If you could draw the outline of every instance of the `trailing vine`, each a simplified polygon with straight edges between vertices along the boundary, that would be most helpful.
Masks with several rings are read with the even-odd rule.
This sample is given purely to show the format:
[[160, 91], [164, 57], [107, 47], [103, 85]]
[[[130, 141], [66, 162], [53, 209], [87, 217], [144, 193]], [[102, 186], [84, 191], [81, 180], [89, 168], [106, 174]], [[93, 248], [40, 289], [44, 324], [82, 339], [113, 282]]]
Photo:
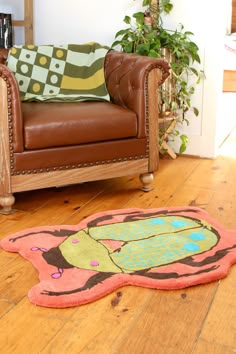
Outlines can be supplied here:
[[[165, 58], [169, 63], [171, 69], [170, 76], [166, 83], [161, 88], [159, 92], [160, 99], [159, 112], [161, 117], [172, 117], [178, 122], [171, 134], [168, 134], [168, 138], [166, 132], [169, 127], [168, 123], [163, 125], [162, 129], [160, 129], [160, 144], [161, 146], [163, 139], [175, 139], [178, 135], [180, 139], [180, 147], [179, 152], [182, 153], [186, 150], [188, 139], [187, 135], [180, 134], [177, 128], [179, 123], [183, 123], [190, 124], [185, 114], [191, 110], [197, 117], [199, 113], [197, 108], [192, 105], [191, 98], [195, 91], [195, 84], [199, 83], [201, 75], [200, 71], [196, 69], [195, 63], [200, 63], [200, 58], [198, 53], [199, 49], [195, 42], [191, 39], [194, 33], [185, 30], [184, 26], [181, 24], [174, 30], [166, 29], [163, 25], [162, 14], [169, 14], [173, 7], [171, 0], [143, 0], [142, 5], [145, 10], [133, 14], [132, 17], [126, 15], [123, 21], [129, 27], [119, 30], [116, 34], [112, 47], [119, 47], [122, 51], [132, 53], [160, 58]], [[191, 79], [195, 76], [195, 80]]]

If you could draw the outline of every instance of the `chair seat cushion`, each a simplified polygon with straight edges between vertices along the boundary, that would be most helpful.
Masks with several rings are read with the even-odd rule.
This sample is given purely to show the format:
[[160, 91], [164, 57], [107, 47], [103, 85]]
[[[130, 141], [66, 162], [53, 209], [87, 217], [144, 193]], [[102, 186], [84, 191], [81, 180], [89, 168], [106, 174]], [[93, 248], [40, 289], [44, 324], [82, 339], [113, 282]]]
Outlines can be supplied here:
[[53, 103], [32, 102], [28, 103], [22, 103], [24, 126], [24, 145], [26, 150], [42, 149], [45, 148], [74, 145], [136, 137], [138, 132], [137, 123], [137, 116], [133, 111], [114, 104], [110, 102], [94, 102], [66, 103]]

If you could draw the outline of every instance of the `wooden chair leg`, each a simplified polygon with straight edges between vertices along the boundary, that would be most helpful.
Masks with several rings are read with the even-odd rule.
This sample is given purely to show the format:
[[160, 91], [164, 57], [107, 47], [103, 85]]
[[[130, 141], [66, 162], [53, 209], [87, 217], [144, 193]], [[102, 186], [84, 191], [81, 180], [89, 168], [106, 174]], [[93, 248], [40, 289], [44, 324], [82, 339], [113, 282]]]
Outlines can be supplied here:
[[139, 177], [142, 184], [143, 185], [141, 189], [146, 192], [150, 191], [151, 189], [152, 191], [152, 183], [154, 179], [153, 173], [143, 173], [145, 174], [141, 174]]
[[2, 209], [0, 209], [0, 214], [2, 214], [7, 215], [15, 212], [15, 211], [12, 207], [15, 201], [15, 196], [14, 198], [13, 194], [7, 194], [9, 195], [0, 196], [0, 206], [2, 206]]

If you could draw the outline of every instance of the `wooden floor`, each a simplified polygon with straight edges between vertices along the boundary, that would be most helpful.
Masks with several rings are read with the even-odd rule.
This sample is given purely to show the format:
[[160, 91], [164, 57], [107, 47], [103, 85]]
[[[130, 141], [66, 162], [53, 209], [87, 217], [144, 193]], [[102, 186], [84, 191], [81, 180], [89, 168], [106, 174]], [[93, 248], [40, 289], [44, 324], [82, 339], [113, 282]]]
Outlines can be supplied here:
[[[119, 295], [115, 292], [92, 304], [66, 309], [49, 309], [32, 305], [27, 298], [27, 291], [38, 281], [38, 274], [31, 264], [18, 255], [0, 250], [0, 349], [3, 354], [11, 353], [22, 354], [46, 353], [141, 354], [221, 354], [236, 353], [236, 265], [232, 267], [228, 277], [220, 281], [176, 291], [160, 291], [134, 287], [122, 287]], [[9, 216], [0, 216], [0, 237], [34, 226], [61, 224], [76, 224], [90, 214], [105, 210], [131, 207], [152, 208], [166, 206], [177, 206], [188, 205], [197, 206], [205, 209], [227, 228], [236, 229], [236, 130], [222, 147], [220, 156], [214, 160], [185, 157], [179, 157], [175, 160], [165, 158], [161, 160], [160, 170], [156, 175], [153, 191], [146, 193], [138, 190], [139, 182], [137, 177], [124, 178], [61, 188], [16, 194], [16, 206], [18, 212]]]

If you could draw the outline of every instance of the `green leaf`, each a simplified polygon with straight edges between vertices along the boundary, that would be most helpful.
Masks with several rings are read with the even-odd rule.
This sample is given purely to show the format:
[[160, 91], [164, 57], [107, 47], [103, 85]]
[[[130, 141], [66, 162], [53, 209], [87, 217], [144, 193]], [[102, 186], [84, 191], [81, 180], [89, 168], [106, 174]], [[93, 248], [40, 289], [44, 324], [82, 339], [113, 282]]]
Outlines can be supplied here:
[[173, 101], [171, 103], [171, 111], [174, 111], [178, 109], [178, 107], [177, 102]]
[[131, 42], [127, 42], [124, 46], [123, 44], [123, 48], [124, 52], [131, 53], [133, 52], [133, 43]]
[[[192, 49], [193, 50], [198, 50], [199, 49], [197, 45], [195, 45], [197, 44], [191, 41], [190, 43], [189, 41], [189, 45]], [[194, 34], [192, 33], [191, 33], [192, 35]], [[187, 33], [186, 31], [185, 33]]]
[[192, 59], [197, 62], [200, 63], [201, 63], [201, 60], [198, 54], [197, 53], [193, 53], [195, 54], [192, 54]]
[[143, 0], [142, 5], [143, 6], [149, 6], [150, 4], [150, 0]]
[[196, 83], [197, 84], [199, 84], [201, 81], [201, 76], [199, 75], [197, 80]]
[[198, 72], [195, 68], [191, 67], [190, 69], [195, 76], [196, 74], [197, 78], [199, 76]]
[[164, 5], [163, 7], [163, 11], [168, 14], [169, 13], [170, 13], [173, 7], [173, 5], [169, 3], [169, 4]]
[[116, 38], [123, 35], [128, 34], [129, 34], [129, 29], [123, 29], [121, 30], [120, 30], [116, 33], [115, 38]]
[[187, 82], [183, 81], [181, 81], [180, 84], [182, 89], [185, 89], [187, 86]]
[[194, 94], [195, 90], [195, 88], [194, 87], [190, 87], [189, 89], [189, 93], [190, 95]]
[[181, 144], [179, 149], [179, 153], [181, 154], [186, 151], [187, 146], [188, 142], [188, 137], [186, 135], [182, 135], [180, 136], [181, 142]]
[[145, 44], [141, 44], [137, 45], [136, 52], [137, 53], [141, 55], [148, 55], [149, 51], [150, 48], [148, 43], [143, 43]]
[[161, 0], [160, 3], [161, 3], [160, 10], [163, 11], [168, 14], [172, 9], [173, 8], [173, 4], [169, 1], [171, 0]]
[[186, 55], [182, 56], [182, 59], [181, 59], [183, 63], [187, 65], [188, 67], [189, 63], [189, 57]]
[[134, 14], [133, 15], [133, 16], [136, 20], [137, 24], [142, 25], [144, 24], [144, 13], [142, 12], [138, 12]]
[[193, 107], [193, 109], [195, 116], [198, 116], [199, 114], [199, 110], [195, 107]]
[[119, 45], [121, 45], [121, 41], [117, 40], [118, 41], [114, 41], [111, 46], [111, 47], [115, 47]]
[[190, 124], [190, 123], [188, 119], [184, 118], [184, 121], [187, 125], [188, 127]]
[[189, 108], [191, 107], [191, 101], [188, 97], [188, 99], [186, 99], [186, 103]]
[[186, 31], [185, 34], [187, 36], [194, 35], [194, 33], [189, 31]]
[[170, 106], [170, 102], [168, 101], [169, 100], [164, 97], [162, 97], [162, 99], [165, 105], [169, 108]]
[[131, 24], [131, 17], [129, 16], [125, 16], [125, 19], [124, 17], [123, 22], [125, 22], [127, 24]]
[[160, 54], [159, 54], [154, 50], [151, 49], [148, 54], [149, 57], [159, 58], [160, 56]]
[[179, 150], [180, 155], [181, 154], [186, 151], [186, 146], [183, 144], [181, 144]]
[[151, 43], [150, 46], [151, 49], [158, 51], [160, 57], [161, 53], [161, 47], [159, 39], [157, 37], [156, 41]]

